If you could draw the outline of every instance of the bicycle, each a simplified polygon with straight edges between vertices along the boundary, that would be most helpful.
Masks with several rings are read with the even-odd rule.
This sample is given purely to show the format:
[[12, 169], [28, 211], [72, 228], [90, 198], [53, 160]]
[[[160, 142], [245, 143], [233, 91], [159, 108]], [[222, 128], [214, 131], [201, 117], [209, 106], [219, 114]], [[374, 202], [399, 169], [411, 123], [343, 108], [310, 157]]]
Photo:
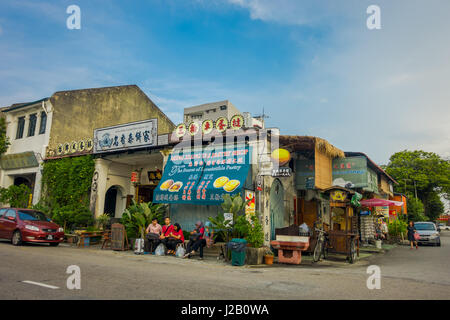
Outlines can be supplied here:
[[324, 259], [328, 259], [328, 247], [329, 243], [328, 236], [327, 232], [321, 229], [315, 228], [315, 231], [319, 233], [318, 234], [317, 240], [313, 253], [313, 262], [315, 263], [319, 261], [322, 255]]

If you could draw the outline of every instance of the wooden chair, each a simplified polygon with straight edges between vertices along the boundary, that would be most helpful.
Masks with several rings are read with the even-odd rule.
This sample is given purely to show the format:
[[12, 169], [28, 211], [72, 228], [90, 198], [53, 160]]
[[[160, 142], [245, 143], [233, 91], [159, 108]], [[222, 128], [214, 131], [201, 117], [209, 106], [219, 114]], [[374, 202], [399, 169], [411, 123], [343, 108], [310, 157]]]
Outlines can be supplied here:
[[106, 230], [103, 235], [103, 241], [101, 249], [109, 248], [110, 250], [112, 247], [111, 234], [111, 230]]

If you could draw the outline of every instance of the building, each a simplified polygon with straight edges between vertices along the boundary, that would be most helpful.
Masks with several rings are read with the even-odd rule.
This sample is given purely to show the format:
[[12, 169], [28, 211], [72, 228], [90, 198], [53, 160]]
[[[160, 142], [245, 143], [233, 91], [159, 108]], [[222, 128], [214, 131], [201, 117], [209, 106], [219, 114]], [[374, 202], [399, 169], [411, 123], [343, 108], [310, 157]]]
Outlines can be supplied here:
[[0, 161], [2, 169], [0, 175], [0, 185], [5, 188], [11, 185], [16, 185], [25, 184], [32, 190], [32, 204], [37, 203], [40, 197], [41, 190], [42, 164], [46, 154], [47, 147], [49, 143], [54, 108], [49, 98], [45, 98], [32, 102], [14, 104], [1, 110], [6, 120], [7, 129], [6, 133], [11, 143], [6, 153], [1, 157]]
[[163, 166], [164, 155], [161, 151], [168, 145], [168, 135], [175, 127], [172, 122], [151, 100], [138, 86], [134, 85], [121, 86], [62, 91], [54, 93], [50, 100], [55, 109], [46, 159], [55, 159], [92, 154], [95, 159], [95, 171], [92, 180], [90, 207], [95, 216], [106, 213], [118, 219], [133, 199], [137, 201], [151, 201], [153, 190], [159, 181], [160, 172]]

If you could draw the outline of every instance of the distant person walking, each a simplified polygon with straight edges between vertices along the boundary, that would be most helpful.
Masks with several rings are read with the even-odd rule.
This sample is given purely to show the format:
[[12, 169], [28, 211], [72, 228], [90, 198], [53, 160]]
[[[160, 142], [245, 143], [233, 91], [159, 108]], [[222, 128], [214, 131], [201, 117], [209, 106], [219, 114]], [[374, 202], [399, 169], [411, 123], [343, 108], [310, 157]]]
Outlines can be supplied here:
[[412, 250], [413, 248], [413, 244], [415, 244], [416, 248], [417, 249], [418, 249], [418, 245], [416, 240], [414, 236], [416, 232], [416, 230], [414, 226], [414, 222], [412, 221], [410, 221], [408, 226], [407, 229], [407, 233], [408, 239], [410, 242], [410, 246]]

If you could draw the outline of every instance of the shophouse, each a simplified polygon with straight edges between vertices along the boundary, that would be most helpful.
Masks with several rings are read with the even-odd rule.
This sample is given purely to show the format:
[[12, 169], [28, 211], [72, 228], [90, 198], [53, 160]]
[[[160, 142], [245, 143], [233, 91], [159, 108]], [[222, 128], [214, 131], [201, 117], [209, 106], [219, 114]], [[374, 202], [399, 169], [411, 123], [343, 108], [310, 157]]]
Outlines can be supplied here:
[[42, 164], [45, 157], [51, 130], [54, 108], [49, 98], [44, 98], [33, 102], [23, 103], [18, 103], [2, 109], [2, 113], [6, 120], [6, 134], [9, 138], [10, 144], [5, 154], [3, 154], [0, 160], [1, 167], [0, 178], [0, 183], [1, 187], [6, 188], [12, 185], [18, 185], [25, 184], [31, 189], [30, 202], [34, 204], [38, 202], [41, 192], [41, 183]]

